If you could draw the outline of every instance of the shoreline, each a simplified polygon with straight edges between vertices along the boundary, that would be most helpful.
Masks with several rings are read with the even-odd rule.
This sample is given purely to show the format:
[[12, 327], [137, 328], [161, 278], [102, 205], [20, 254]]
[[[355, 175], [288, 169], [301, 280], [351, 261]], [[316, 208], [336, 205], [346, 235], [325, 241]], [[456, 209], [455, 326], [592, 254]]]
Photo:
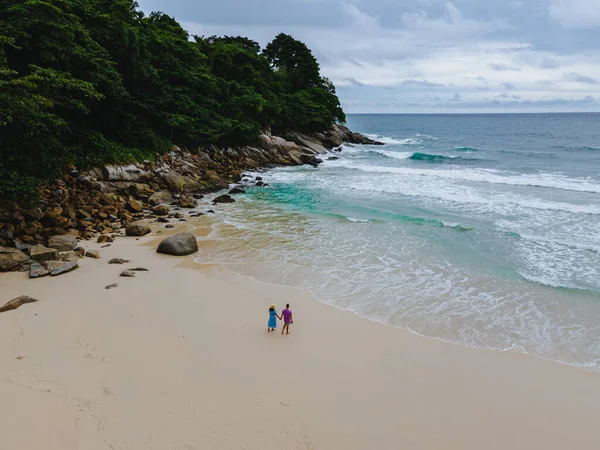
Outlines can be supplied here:
[[[595, 419], [600, 411], [600, 380], [598, 374], [523, 354], [475, 349], [424, 337], [358, 316], [321, 302], [302, 290], [265, 283], [211, 264], [207, 269], [194, 261], [202, 253], [179, 259], [154, 253], [155, 245], [172, 231], [157, 237], [120, 239], [101, 252], [101, 260], [83, 259], [80, 269], [59, 279], [25, 280], [25, 273], [4, 274], [1, 281], [6, 300], [24, 293], [41, 301], [0, 315], [0, 360], [0, 394], [9, 400], [1, 410], [0, 429], [11, 448], [75, 449], [192, 448], [337, 448], [362, 449], [366, 448], [473, 449], [536, 448], [557, 449], [598, 446], [600, 441], [595, 432]], [[290, 335], [266, 332], [267, 305], [290, 302], [296, 319]], [[151, 270], [132, 279], [118, 278], [120, 271], [129, 267], [106, 264], [112, 257], [130, 258], [132, 267], [141, 265]], [[106, 284], [119, 283], [116, 289], [104, 290]], [[88, 249], [98, 249], [100, 244], [84, 243]]]

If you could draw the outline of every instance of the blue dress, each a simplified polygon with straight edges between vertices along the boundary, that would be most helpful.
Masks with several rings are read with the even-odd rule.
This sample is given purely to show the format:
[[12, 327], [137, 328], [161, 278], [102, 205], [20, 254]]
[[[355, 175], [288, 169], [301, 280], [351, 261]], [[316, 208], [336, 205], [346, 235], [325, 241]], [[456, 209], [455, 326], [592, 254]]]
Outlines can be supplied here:
[[277, 314], [276, 310], [269, 310], [270, 317], [269, 318], [268, 324], [268, 328], [273, 328], [273, 329], [277, 327]]

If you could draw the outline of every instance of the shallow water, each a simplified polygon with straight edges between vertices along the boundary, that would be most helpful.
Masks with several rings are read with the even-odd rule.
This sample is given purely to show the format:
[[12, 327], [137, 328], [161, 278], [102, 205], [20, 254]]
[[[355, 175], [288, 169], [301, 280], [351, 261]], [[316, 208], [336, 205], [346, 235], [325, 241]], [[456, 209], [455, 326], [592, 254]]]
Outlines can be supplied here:
[[600, 114], [534, 115], [432, 115], [350, 116], [348, 126], [386, 142], [384, 147], [345, 147], [336, 160], [327, 160], [322, 167], [277, 169], [262, 175], [272, 187], [251, 189], [234, 204], [221, 207], [209, 221], [214, 231], [205, 239], [220, 245], [202, 247], [201, 261], [220, 264], [265, 281], [307, 288], [320, 300], [377, 321], [410, 330], [423, 335], [477, 347], [524, 352], [592, 370], [600, 370], [600, 134]]

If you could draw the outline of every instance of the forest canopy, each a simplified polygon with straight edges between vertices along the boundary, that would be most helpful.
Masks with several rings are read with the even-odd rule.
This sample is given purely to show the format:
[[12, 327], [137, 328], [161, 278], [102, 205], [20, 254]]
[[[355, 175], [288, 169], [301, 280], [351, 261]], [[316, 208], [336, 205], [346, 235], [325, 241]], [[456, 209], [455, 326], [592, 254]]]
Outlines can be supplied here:
[[0, 0], [0, 198], [34, 196], [44, 182], [57, 176], [70, 165], [84, 168], [107, 163], [122, 163], [151, 158], [169, 150], [172, 144], [195, 147], [211, 144], [234, 146], [255, 142], [260, 132], [268, 128], [278, 134], [290, 130], [305, 132], [321, 131], [346, 120], [332, 83], [321, 75], [318, 62], [306, 45], [290, 36], [281, 34], [265, 47], [245, 37], [190, 36], [175, 19], [158, 11], [146, 15], [139, 10], [137, 2], [128, 0]]

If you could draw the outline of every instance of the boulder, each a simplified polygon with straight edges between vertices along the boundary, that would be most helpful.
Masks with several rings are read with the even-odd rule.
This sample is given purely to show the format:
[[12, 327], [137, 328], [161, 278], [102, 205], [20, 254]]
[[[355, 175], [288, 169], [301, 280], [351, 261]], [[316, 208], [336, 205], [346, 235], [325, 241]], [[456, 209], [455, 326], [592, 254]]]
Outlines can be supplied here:
[[90, 250], [86, 252], [85, 256], [94, 259], [99, 259], [100, 257], [100, 255], [98, 251], [96, 250]]
[[30, 278], [37, 278], [46, 276], [50, 274], [50, 272], [46, 267], [41, 264], [37, 263], [35, 263], [30, 265]]
[[215, 198], [214, 200], [213, 198], [213, 203], [217, 204], [218, 203], [232, 203], [236, 201], [231, 197], [229, 195], [225, 194]]
[[151, 229], [146, 225], [137, 222], [133, 222], [133, 223], [128, 224], [126, 228], [126, 235], [129, 236], [143, 236], [148, 234], [151, 233]]
[[104, 181], [115, 182], [136, 182], [138, 183], [144, 181], [149, 177], [149, 173], [140, 169], [132, 164], [128, 166], [107, 166], [101, 169]]
[[86, 250], [82, 247], [77, 247], [72, 251], [74, 252], [80, 255], [78, 256], [80, 257], [84, 257]]
[[74, 270], [79, 267], [77, 262], [53, 261], [45, 262], [45, 266], [50, 273], [51, 276], [57, 276]]
[[148, 272], [148, 269], [142, 267], [139, 267], [135, 268], [129, 269], [130, 271], [139, 272]]
[[204, 195], [200, 194], [193, 194], [193, 198], [198, 200], [199, 199], [203, 199], [204, 197]]
[[55, 249], [61, 252], [64, 252], [74, 250], [77, 246], [77, 239], [75, 236], [67, 235], [58, 235], [52, 236], [48, 239], [48, 247]]
[[232, 189], [231, 189], [228, 194], [230, 195], [237, 194], [244, 194], [247, 192], [237, 187], [236, 187]]
[[127, 209], [132, 212], [134, 213], [138, 213], [144, 210], [143, 204], [140, 201], [133, 199], [127, 203]]
[[264, 182], [260, 181], [259, 181], [255, 183], [255, 186], [258, 187], [262, 187], [266, 184]]
[[157, 222], [162, 223], [169, 223], [169, 219], [164, 217], [159, 217], [157, 220]]
[[109, 261], [109, 264], [124, 264], [129, 262], [129, 260], [127, 260], [119, 258], [114, 258]]
[[173, 198], [171, 193], [166, 191], [160, 191], [153, 194], [149, 197], [148, 202], [150, 205], [155, 206], [162, 204], [168, 204], [172, 202]]
[[158, 206], [157, 206], [152, 210], [155, 215], [160, 216], [165, 216], [169, 214], [170, 212], [170, 210], [168, 206], [166, 205], [160, 205]]
[[41, 262], [53, 260], [57, 260], [59, 257], [59, 251], [55, 249], [45, 247], [41, 245], [34, 245], [29, 250], [29, 254], [30, 258], [36, 261]]
[[132, 271], [128, 270], [124, 270], [120, 275], [120, 277], [135, 277], [136, 275], [136, 273]]
[[167, 238], [160, 243], [157, 249], [157, 253], [179, 256], [183, 256], [198, 252], [198, 247], [196, 237], [190, 233], [180, 233]]
[[16, 270], [22, 265], [29, 259], [27, 255], [20, 250], [11, 248], [0, 247], [0, 272], [6, 272]]
[[81, 257], [80, 253], [73, 251], [69, 251], [71, 252], [65, 252], [60, 254], [59, 259], [61, 261], [72, 262], [76, 262]]
[[171, 224], [167, 224], [169, 225], [165, 225], [165, 228], [170, 229], [175, 228], [175, 226]]
[[97, 240], [97, 243], [110, 243], [114, 242], [114, 239], [112, 237], [105, 234], [101, 235], [100, 235]]
[[183, 197], [185, 198], [180, 198], [178, 201], [178, 205], [183, 208], [194, 208], [198, 205], [197, 204], [196, 200], [190, 197]]
[[4, 306], [0, 307], [0, 313], [16, 309], [25, 304], [36, 302], [37, 302], [37, 300], [33, 298], [26, 296], [20, 296], [7, 302]]

